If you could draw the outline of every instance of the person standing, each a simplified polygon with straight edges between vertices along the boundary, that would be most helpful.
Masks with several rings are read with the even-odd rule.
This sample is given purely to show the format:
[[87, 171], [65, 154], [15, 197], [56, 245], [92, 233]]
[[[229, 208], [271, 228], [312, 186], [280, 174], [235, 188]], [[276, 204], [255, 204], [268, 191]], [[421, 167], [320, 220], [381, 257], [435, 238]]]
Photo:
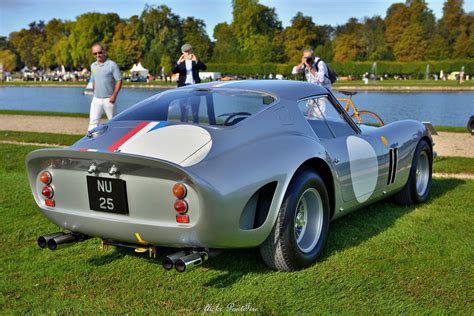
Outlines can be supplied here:
[[182, 54], [175, 65], [173, 65], [172, 72], [174, 74], [178, 73], [179, 75], [177, 86], [179, 87], [199, 83], [201, 82], [199, 75], [199, 70], [206, 70], [207, 66], [197, 58], [197, 56], [193, 53], [192, 46], [186, 42], [181, 48]]
[[[199, 70], [206, 70], [207, 66], [202, 62], [193, 54], [192, 47], [190, 44], [186, 43], [181, 48], [182, 54], [174, 66], [173, 64], [172, 73], [179, 74], [177, 85], [179, 87], [196, 84], [201, 82], [199, 75]], [[180, 102], [180, 106], [181, 114], [180, 118], [181, 122], [187, 122], [189, 109], [191, 110], [193, 123], [199, 123], [199, 105], [200, 99], [197, 97], [192, 97]]]
[[329, 73], [328, 68], [325, 62], [321, 59], [313, 55], [313, 49], [305, 49], [300, 63], [293, 67], [292, 74], [295, 75], [304, 71], [306, 79], [309, 83], [311, 83], [322, 86], [331, 90], [332, 86], [331, 81], [329, 78]]
[[103, 47], [100, 43], [95, 43], [92, 47], [92, 54], [95, 56], [96, 60], [91, 66], [91, 78], [93, 82], [94, 95], [91, 103], [90, 112], [90, 118], [88, 130], [89, 131], [98, 126], [102, 115], [105, 112], [109, 121], [114, 115], [115, 106], [117, 97], [122, 85], [122, 77], [119, 68], [115, 62], [106, 58], [106, 53]]

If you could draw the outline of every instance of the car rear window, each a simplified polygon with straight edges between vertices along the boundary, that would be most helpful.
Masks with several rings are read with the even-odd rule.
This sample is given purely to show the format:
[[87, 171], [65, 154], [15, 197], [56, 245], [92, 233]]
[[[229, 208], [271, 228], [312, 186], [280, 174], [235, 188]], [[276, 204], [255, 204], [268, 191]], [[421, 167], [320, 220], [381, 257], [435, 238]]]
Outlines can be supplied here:
[[166, 121], [191, 123], [203, 125], [228, 126], [232, 126], [254, 114], [273, 103], [277, 99], [273, 96], [262, 92], [254, 91], [230, 89], [211, 89], [195, 88], [193, 89], [178, 89], [163, 92], [140, 102], [116, 116], [112, 121], [148, 120], [155, 121]]

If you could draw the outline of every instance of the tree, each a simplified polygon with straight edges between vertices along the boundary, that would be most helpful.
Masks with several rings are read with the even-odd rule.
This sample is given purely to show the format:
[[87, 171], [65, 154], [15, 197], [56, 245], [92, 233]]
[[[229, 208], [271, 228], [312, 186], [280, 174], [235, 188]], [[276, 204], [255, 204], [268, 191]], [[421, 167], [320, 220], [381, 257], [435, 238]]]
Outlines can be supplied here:
[[8, 71], [9, 72], [14, 71], [17, 66], [17, 57], [14, 52], [13, 52], [9, 49], [3, 49], [1, 50], [0, 51], [0, 62], [3, 66], [4, 71]]
[[183, 42], [190, 43], [193, 47], [193, 51], [199, 59], [205, 60], [209, 60], [211, 52], [211, 42], [209, 38], [205, 29], [206, 26], [203, 20], [192, 18], [194, 17], [187, 17], [184, 21], [182, 28], [183, 28], [183, 36], [184, 34]]
[[385, 42], [384, 35], [384, 22], [381, 17], [377, 16], [371, 18], [365, 18], [361, 28], [358, 34], [360, 41], [359, 46], [360, 44], [359, 60], [378, 60], [385, 59], [388, 55], [388, 48]]
[[294, 63], [298, 63], [300, 60], [302, 55], [302, 51], [307, 48], [313, 48], [316, 46], [317, 34], [317, 30], [316, 26], [313, 22], [311, 17], [305, 16], [299, 11], [291, 21], [291, 25], [283, 31], [284, 41], [284, 47], [287, 58], [289, 62]]
[[334, 56], [333, 60], [337, 62], [355, 61], [359, 52], [358, 39], [356, 34], [341, 34], [336, 37], [334, 44]]
[[115, 33], [113, 37], [109, 55], [111, 59], [113, 59], [121, 69], [129, 69], [132, 65], [140, 60], [143, 56], [140, 45], [141, 25], [138, 16], [132, 16], [128, 22], [120, 22], [116, 27]]
[[460, 28], [462, 20], [463, 15], [465, 14], [463, 8], [463, 0], [446, 0], [443, 6], [443, 15], [439, 22], [440, 26], [440, 32], [447, 42], [448, 45], [453, 45], [459, 35], [461, 30]]
[[31, 68], [39, 66], [41, 56], [45, 51], [44, 21], [37, 22], [39, 23], [33, 22], [29, 24], [29, 29], [23, 29], [18, 32], [12, 32], [10, 35], [10, 41], [12, 45], [20, 57], [21, 61], [27, 66]]
[[[254, 46], [265, 40], [267, 46], [273, 44], [273, 39], [282, 29], [281, 23], [278, 19], [274, 8], [269, 8], [263, 5], [259, 4], [257, 0], [233, 0], [233, 21], [231, 25], [233, 31], [238, 41], [239, 45], [240, 55], [245, 57], [246, 60], [257, 62], [272, 61], [274, 56], [268, 55], [262, 56]], [[274, 51], [272, 47], [267, 51]]]
[[69, 33], [65, 23], [60, 20], [56, 19], [52, 19], [45, 25], [44, 32], [44, 38], [43, 49], [39, 61], [40, 65], [44, 68], [48, 68], [59, 65], [57, 62], [56, 52], [57, 52], [54, 48], [56, 44], [62, 40], [67, 40]]
[[410, 23], [410, 20], [406, 18], [411, 15], [406, 5], [402, 3], [396, 3], [391, 5], [387, 11], [386, 16], [384, 20], [385, 26], [385, 32], [384, 34], [385, 40], [388, 46], [393, 49], [396, 43], [400, 40], [403, 33]]
[[215, 40], [215, 45], [213, 51], [213, 56], [212, 58], [213, 62], [221, 63], [226, 62], [237, 62], [239, 59], [239, 45], [237, 39], [232, 30], [231, 26], [224, 22], [225, 23], [220, 23], [215, 26], [213, 36]]
[[394, 53], [397, 61], [404, 61], [404, 62], [420, 60], [424, 60], [425, 52], [426, 52], [427, 42], [423, 36], [423, 28], [419, 24], [415, 23], [407, 27], [402, 36], [399, 42], [395, 45], [394, 49]]
[[146, 5], [140, 17], [143, 33], [140, 40], [142, 48], [144, 52], [144, 65], [154, 73], [158, 73], [160, 70], [161, 58], [164, 54], [170, 56], [173, 60], [177, 60], [181, 52], [180, 47], [182, 40], [182, 22], [178, 15], [173, 14], [170, 8], [164, 5], [156, 6], [152, 6]]
[[118, 15], [114, 13], [100, 14], [102, 13], [86, 13], [79, 16], [75, 22], [71, 27], [71, 34], [68, 39], [73, 68], [74, 67], [85, 67], [90, 65], [95, 60], [91, 54], [91, 47], [94, 43], [99, 42], [101, 43], [106, 51], [111, 47], [116, 25], [121, 21]]
[[446, 40], [439, 34], [435, 34], [432, 38], [428, 43], [427, 49], [425, 55], [425, 59], [428, 60], [439, 60], [448, 59], [450, 55], [449, 48], [446, 44]]
[[453, 48], [453, 52], [452, 57], [455, 58], [467, 58], [472, 56], [471, 53], [472, 48], [471, 45], [468, 34], [467, 35], [467, 30], [462, 30], [460, 35], [457, 38]]

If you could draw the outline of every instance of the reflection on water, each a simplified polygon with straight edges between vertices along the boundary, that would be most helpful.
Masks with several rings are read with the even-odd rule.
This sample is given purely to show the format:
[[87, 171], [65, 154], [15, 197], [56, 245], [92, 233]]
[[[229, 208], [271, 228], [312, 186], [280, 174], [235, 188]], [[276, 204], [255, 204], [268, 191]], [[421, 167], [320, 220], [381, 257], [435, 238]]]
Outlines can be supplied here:
[[[474, 115], [474, 92], [400, 92], [360, 92], [352, 98], [358, 108], [376, 112], [387, 123], [402, 119], [412, 119], [431, 122], [435, 125], [466, 126], [469, 116]], [[83, 113], [88, 113], [92, 97], [82, 95], [83, 88], [77, 87], [0, 87], [0, 109]], [[159, 88], [153, 89], [125, 89], [120, 92], [116, 107], [119, 112], [142, 100], [164, 90]], [[345, 97], [341, 94], [335, 93], [337, 97]]]

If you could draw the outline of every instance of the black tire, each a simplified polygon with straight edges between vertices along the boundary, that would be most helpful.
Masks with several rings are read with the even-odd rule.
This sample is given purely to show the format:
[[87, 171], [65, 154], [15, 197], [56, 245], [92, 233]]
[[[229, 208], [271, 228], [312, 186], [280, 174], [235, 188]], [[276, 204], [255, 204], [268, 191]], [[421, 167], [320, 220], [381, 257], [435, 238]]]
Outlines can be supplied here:
[[[432, 180], [432, 162], [433, 158], [431, 148], [425, 140], [421, 140], [418, 144], [414, 154], [413, 160], [408, 179], [406, 185], [401, 191], [394, 195], [394, 200], [397, 204], [409, 206], [426, 201], [430, 191]], [[425, 188], [423, 189], [417, 186], [417, 180], [421, 177], [420, 173], [417, 177], [417, 168], [420, 168], [419, 164], [422, 164], [422, 160], [427, 163], [428, 173], [422, 176], [427, 180], [425, 184], [420, 186]]]
[[384, 122], [380, 116], [373, 112], [365, 110], [362, 110], [358, 112], [359, 117], [361, 121], [359, 123], [357, 117], [354, 112], [351, 116], [351, 117], [356, 123], [379, 127], [384, 125]]
[[[329, 228], [329, 219], [330, 211], [328, 194], [324, 182], [316, 172], [308, 168], [299, 171], [292, 180], [287, 190], [275, 224], [270, 234], [267, 238], [260, 246], [260, 252], [264, 261], [270, 268], [280, 271], [295, 271], [310, 266], [316, 259], [321, 252], [325, 244]], [[301, 218], [296, 216], [302, 214], [302, 203], [306, 206], [316, 206], [314, 207], [307, 207], [306, 214], [303, 214], [304, 219], [303, 222], [307, 222], [302, 230], [296, 226], [301, 224]], [[300, 236], [296, 237], [299, 232]], [[301, 238], [298, 242], [297, 238]]]

